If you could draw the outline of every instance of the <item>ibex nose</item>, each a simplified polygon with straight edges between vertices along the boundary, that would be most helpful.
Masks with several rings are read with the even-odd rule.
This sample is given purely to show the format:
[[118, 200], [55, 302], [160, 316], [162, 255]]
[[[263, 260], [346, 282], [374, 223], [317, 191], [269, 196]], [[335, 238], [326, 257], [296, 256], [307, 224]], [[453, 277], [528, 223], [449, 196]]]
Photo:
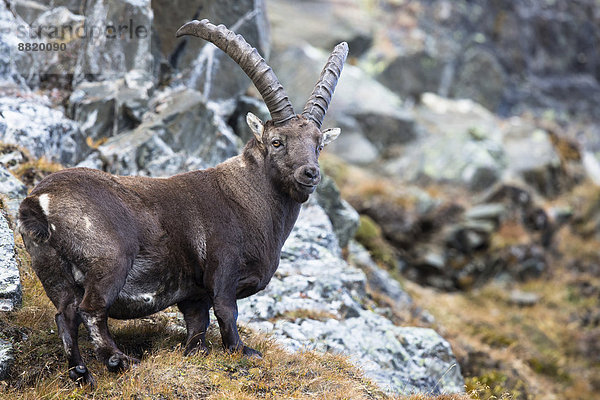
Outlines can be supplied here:
[[305, 167], [304, 173], [306, 177], [307, 177], [312, 180], [315, 180], [319, 178], [320, 174], [319, 168], [318, 168], [314, 166], [309, 166], [311, 167]]
[[304, 166], [299, 168], [294, 175], [297, 181], [301, 184], [308, 186], [316, 186], [320, 181], [320, 171], [318, 166], [311, 165], [309, 166]]

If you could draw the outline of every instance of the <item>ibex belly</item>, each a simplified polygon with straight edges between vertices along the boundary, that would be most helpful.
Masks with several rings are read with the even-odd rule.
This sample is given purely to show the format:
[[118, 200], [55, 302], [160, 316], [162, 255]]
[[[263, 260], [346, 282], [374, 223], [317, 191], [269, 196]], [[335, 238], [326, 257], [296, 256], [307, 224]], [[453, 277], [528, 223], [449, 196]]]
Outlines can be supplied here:
[[162, 310], [197, 293], [201, 290], [193, 281], [192, 277], [188, 276], [181, 270], [170, 270], [163, 267], [164, 263], [156, 263], [142, 258], [136, 259], [123, 287], [116, 300], [109, 309], [109, 316], [118, 319], [130, 319], [146, 316]]

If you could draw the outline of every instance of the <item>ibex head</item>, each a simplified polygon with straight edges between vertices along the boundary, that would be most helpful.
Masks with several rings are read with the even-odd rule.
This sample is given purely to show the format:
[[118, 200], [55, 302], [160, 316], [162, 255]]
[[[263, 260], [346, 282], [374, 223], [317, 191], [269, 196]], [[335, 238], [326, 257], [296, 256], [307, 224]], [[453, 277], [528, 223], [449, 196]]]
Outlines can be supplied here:
[[250, 78], [263, 98], [272, 118], [265, 123], [250, 112], [247, 116], [247, 122], [255, 136], [248, 145], [257, 148], [264, 159], [264, 164], [274, 184], [298, 202], [304, 202], [315, 189], [320, 180], [318, 157], [323, 147], [335, 139], [340, 133], [340, 128], [328, 129], [324, 131], [320, 129], [348, 52], [348, 46], [345, 42], [338, 44], [330, 56], [312, 93], [300, 116], [295, 113], [286, 93], [273, 71], [259, 54], [257, 50], [248, 44], [241, 35], [237, 35], [222, 25], [216, 26], [205, 19], [201, 21], [195, 20], [187, 23], [177, 31], [177, 36], [193, 35], [211, 42], [231, 57]]

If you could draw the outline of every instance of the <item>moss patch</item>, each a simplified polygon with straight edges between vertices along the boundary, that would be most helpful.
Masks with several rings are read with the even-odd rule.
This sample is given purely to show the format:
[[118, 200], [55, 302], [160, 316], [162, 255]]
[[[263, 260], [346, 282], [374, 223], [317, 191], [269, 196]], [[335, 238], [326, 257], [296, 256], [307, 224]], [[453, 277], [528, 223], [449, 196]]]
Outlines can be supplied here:
[[523, 392], [515, 387], [508, 387], [507, 383], [508, 377], [498, 370], [491, 370], [480, 376], [465, 378], [466, 389], [472, 398], [484, 400], [493, 399], [519, 399], [523, 398]]
[[387, 243], [383, 237], [382, 230], [373, 219], [365, 215], [360, 215], [360, 223], [355, 235], [355, 239], [364, 246], [370, 253], [375, 261], [384, 266], [389, 270], [397, 270], [398, 264], [396, 252], [392, 246]]

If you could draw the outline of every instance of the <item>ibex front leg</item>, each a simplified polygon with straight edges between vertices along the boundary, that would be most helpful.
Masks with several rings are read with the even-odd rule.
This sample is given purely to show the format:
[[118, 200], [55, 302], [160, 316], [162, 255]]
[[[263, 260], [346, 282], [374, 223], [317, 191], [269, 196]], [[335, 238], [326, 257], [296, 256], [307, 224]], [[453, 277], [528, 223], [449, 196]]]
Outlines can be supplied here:
[[206, 297], [194, 300], [186, 300], [178, 303], [179, 310], [183, 313], [187, 329], [187, 336], [184, 343], [184, 355], [189, 355], [198, 352], [206, 354], [210, 351], [206, 344], [206, 333], [210, 322], [209, 311], [211, 303]]
[[224, 348], [230, 352], [234, 352], [241, 351], [244, 355], [254, 357], [262, 357], [260, 352], [244, 345], [239, 335], [236, 323], [238, 314], [236, 294], [238, 281], [238, 262], [237, 258], [232, 257], [230, 252], [224, 249], [220, 254], [224, 256], [218, 261], [219, 266], [214, 269], [215, 273], [212, 277], [211, 287], [213, 307], [218, 323]]
[[217, 318], [224, 347], [227, 351], [232, 352], [241, 351], [244, 355], [254, 357], [262, 357], [261, 353], [249, 347], [244, 345], [239, 336], [236, 323], [238, 314], [235, 294], [234, 292], [233, 298], [228, 296], [221, 296], [215, 299], [214, 308], [215, 315]]

